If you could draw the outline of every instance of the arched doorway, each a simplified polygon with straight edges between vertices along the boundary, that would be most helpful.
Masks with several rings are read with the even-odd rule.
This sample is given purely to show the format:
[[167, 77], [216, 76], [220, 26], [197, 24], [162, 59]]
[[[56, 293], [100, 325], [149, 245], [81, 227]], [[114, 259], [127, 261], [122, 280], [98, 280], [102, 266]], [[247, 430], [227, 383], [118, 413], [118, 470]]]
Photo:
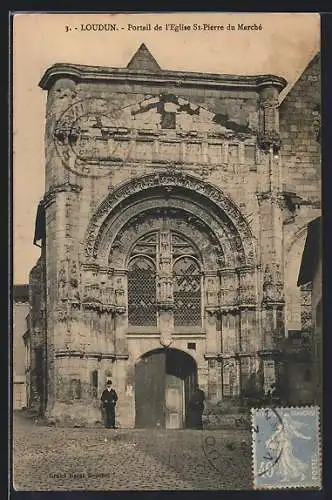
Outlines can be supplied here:
[[156, 428], [177, 429], [186, 428], [188, 402], [197, 380], [197, 366], [195, 361], [189, 354], [177, 349], [164, 348], [151, 351], [143, 355], [137, 362], [135, 366], [135, 405], [136, 411], [135, 424], [136, 428]]

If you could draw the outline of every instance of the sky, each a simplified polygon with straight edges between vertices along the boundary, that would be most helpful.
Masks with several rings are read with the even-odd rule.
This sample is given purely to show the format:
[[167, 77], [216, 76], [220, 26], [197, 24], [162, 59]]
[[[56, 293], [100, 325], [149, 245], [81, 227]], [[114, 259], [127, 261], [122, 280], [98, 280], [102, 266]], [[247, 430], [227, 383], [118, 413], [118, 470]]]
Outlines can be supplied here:
[[[159, 64], [163, 69], [249, 75], [270, 73], [285, 77], [288, 83], [285, 93], [294, 84], [320, 47], [320, 19], [318, 14], [209, 13], [105, 14], [59, 14], [23, 13], [14, 15], [13, 40], [13, 174], [13, 284], [27, 283], [30, 270], [35, 264], [40, 254], [40, 248], [33, 246], [34, 226], [37, 206], [44, 194], [44, 130], [47, 92], [43, 91], [38, 84], [46, 69], [56, 63], [67, 63], [116, 67], [125, 67], [141, 43], [145, 43]], [[88, 31], [89, 24], [117, 23], [118, 31]], [[194, 30], [194, 23], [202, 25], [224, 26], [224, 30]], [[166, 24], [177, 24], [190, 26], [191, 30], [166, 30]], [[237, 30], [240, 23], [261, 26], [262, 30]], [[138, 28], [151, 23], [151, 31], [143, 31]], [[236, 26], [234, 31], [227, 30], [228, 24]], [[162, 26], [161, 30], [153, 29], [156, 24]]]

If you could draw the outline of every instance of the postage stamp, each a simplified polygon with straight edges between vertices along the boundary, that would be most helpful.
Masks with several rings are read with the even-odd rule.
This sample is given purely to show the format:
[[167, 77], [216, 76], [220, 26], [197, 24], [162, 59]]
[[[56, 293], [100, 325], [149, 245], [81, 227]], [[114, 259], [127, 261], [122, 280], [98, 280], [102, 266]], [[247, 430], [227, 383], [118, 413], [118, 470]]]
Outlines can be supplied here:
[[252, 409], [252, 448], [254, 489], [274, 489], [297, 488], [317, 489], [321, 488], [321, 453], [319, 407], [315, 406], [308, 406], [304, 407], [289, 407]]

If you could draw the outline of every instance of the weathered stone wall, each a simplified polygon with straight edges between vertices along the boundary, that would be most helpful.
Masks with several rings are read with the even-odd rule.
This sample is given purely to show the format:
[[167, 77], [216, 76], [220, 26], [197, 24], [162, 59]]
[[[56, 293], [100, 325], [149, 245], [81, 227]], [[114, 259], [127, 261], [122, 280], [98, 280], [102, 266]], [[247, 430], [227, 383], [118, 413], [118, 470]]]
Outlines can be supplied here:
[[321, 181], [320, 146], [319, 137], [320, 127], [321, 97], [320, 87], [321, 83], [320, 72], [320, 56], [316, 55], [286, 96], [280, 106], [280, 131], [282, 144], [281, 151], [283, 166], [283, 181], [307, 202], [321, 202]]

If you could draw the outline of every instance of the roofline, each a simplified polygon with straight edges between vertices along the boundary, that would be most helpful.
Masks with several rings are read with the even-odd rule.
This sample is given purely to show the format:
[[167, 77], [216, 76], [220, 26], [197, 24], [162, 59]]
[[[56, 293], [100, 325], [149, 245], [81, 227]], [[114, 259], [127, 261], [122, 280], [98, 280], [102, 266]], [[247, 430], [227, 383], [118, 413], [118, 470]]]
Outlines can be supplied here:
[[282, 97], [282, 98], [279, 103], [279, 106], [283, 103], [286, 98], [287, 97], [298, 82], [302, 76], [307, 70], [315, 61], [316, 59], [320, 58], [320, 51], [318, 51], [311, 59], [304, 69], [299, 75], [297, 79], [295, 80]]
[[44, 90], [49, 90], [54, 81], [60, 78], [68, 78], [73, 80], [78, 83], [92, 81], [125, 82], [131, 81], [132, 83], [165, 85], [170, 84], [174, 84], [178, 86], [190, 86], [221, 89], [230, 88], [259, 91], [263, 88], [270, 86], [277, 87], [281, 91], [286, 87], [287, 81], [282, 77], [268, 74], [251, 76], [231, 75], [195, 72], [188, 72], [169, 70], [163, 70], [154, 72], [143, 70], [132, 70], [125, 68], [120, 68], [78, 65], [63, 63], [57, 63], [47, 69], [38, 85]]

